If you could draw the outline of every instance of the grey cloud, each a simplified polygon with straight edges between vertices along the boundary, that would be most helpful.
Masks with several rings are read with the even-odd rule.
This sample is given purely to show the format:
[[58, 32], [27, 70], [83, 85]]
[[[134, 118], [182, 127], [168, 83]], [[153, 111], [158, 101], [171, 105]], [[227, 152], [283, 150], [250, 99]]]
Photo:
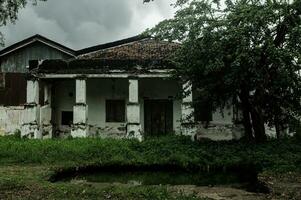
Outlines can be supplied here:
[[98, 44], [136, 35], [140, 33], [147, 28], [152, 27], [160, 21], [164, 19], [172, 17], [174, 10], [170, 5], [174, 0], [157, 0], [148, 4], [143, 4], [141, 0], [49, 0], [46, 2], [40, 2], [37, 7], [29, 5], [19, 13], [19, 19], [14, 26], [11, 24], [5, 27], [1, 27], [0, 31], [4, 33], [7, 45], [37, 33], [45, 36], [62, 43], [72, 48], [79, 49]]

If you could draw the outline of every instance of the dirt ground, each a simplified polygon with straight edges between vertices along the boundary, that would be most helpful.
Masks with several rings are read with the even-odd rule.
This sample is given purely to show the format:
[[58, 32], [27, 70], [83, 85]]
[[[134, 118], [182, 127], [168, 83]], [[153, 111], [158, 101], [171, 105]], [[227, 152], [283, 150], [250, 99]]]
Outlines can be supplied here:
[[[5, 167], [0, 167], [0, 199], [125, 199], [135, 199], [144, 195], [148, 195], [147, 199], [151, 199], [152, 195], [156, 195], [156, 199], [160, 199], [160, 189], [156, 188], [157, 187], [152, 188], [153, 193], [150, 193], [148, 187], [124, 186], [120, 185], [115, 186], [116, 190], [111, 190], [112, 186], [95, 183], [91, 183], [83, 181], [78, 181], [60, 184], [47, 182], [47, 176], [49, 179], [49, 174], [53, 173], [51, 168], [46, 167], [32, 166], [21, 167], [19, 166], [7, 166]], [[203, 187], [190, 185], [178, 186], [168, 186], [167, 189], [168, 193], [178, 197], [181, 194], [188, 195], [192, 195], [196, 197], [195, 199], [217, 200], [262, 200], [266, 199], [277, 200], [288, 199], [297, 200], [301, 200], [301, 173], [284, 173], [280, 174], [266, 173], [261, 173], [258, 179], [263, 182], [270, 192], [268, 193], [253, 193], [236, 187], [226, 186]], [[103, 198], [97, 198], [101, 196]]]

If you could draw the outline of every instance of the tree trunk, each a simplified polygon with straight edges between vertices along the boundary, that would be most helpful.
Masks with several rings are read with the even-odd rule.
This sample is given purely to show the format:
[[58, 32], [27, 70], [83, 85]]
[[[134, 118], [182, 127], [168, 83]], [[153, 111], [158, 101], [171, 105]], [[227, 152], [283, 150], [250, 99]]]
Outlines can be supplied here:
[[245, 135], [249, 142], [250, 141], [254, 141], [254, 138], [252, 129], [252, 125], [250, 115], [250, 108], [249, 99], [248, 101], [249, 96], [248, 92], [243, 88], [242, 87], [241, 94], [239, 95], [241, 102], [242, 106], [243, 118], [243, 123], [245, 131]]
[[253, 141], [254, 139], [252, 128], [251, 120], [250, 115], [250, 113], [248, 109], [247, 109], [244, 105], [242, 109], [243, 113], [243, 123], [245, 131], [245, 135], [248, 141]]
[[275, 124], [276, 136], [279, 141], [280, 138], [280, 127], [277, 119], [275, 119], [274, 122]]
[[284, 133], [285, 128], [284, 126], [277, 115], [276, 114], [274, 121], [276, 131], [276, 135], [277, 139], [280, 139], [284, 138], [285, 134]]
[[244, 124], [246, 135], [249, 140], [254, 140], [255, 138], [255, 142], [264, 142], [268, 139], [265, 133], [265, 129], [263, 117], [261, 110], [250, 103], [250, 97], [249, 92], [243, 85], [241, 88], [240, 100], [241, 99], [243, 110]]
[[255, 141], [258, 143], [265, 142], [267, 139], [267, 137], [265, 133], [265, 129], [264, 122], [261, 111], [260, 110], [256, 108], [252, 108], [251, 112], [252, 122], [252, 126], [254, 131], [255, 137]]

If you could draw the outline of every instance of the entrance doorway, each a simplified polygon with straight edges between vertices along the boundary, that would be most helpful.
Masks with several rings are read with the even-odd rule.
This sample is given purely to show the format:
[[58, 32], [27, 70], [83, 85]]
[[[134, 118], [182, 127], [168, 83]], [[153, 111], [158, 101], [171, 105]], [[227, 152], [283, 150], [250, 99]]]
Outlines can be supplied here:
[[145, 100], [144, 103], [144, 125], [146, 135], [151, 136], [156, 136], [169, 134], [173, 132], [173, 101], [171, 100]]

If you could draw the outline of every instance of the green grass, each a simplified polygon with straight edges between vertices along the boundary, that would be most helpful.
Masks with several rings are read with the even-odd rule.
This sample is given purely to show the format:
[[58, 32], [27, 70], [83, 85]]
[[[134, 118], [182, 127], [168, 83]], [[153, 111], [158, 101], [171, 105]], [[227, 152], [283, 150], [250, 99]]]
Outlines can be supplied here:
[[[55, 140], [34, 140], [22, 139], [11, 137], [0, 137], [0, 199], [123, 199], [172, 199], [190, 200], [201, 199], [192, 194], [181, 193], [181, 189], [172, 191], [166, 186], [140, 186], [134, 187], [83, 183], [77, 184], [67, 182], [59, 183], [52, 183], [47, 181], [56, 170], [67, 169], [71, 167], [100, 166], [127, 166], [144, 167], [156, 165], [163, 166], [172, 165], [186, 169], [221, 169], [239, 166], [255, 166], [262, 169], [268, 178], [272, 177], [275, 172], [282, 174], [292, 171], [297, 173], [295, 177], [299, 177], [301, 166], [301, 142], [295, 139], [273, 140], [263, 144], [251, 144], [240, 141], [224, 142], [192, 142], [188, 137], [173, 137], [151, 138], [141, 142], [133, 140], [95, 139], [97, 138]], [[279, 186], [276, 191], [286, 191], [288, 187]], [[299, 192], [292, 192], [293, 197]]]
[[285, 171], [293, 171], [300, 170], [301, 166], [301, 145], [300, 141], [293, 139], [277, 140], [273, 140], [263, 144], [251, 144], [240, 141], [224, 142], [193, 142], [187, 137], [175, 137], [150, 138], [141, 143], [135, 140], [96, 139], [97, 138], [59, 140], [35, 140], [19, 139], [11, 137], [0, 137], [0, 165], [23, 164], [27, 164], [73, 166], [87, 166], [91, 165], [104, 166], [116, 165], [121, 166], [125, 165], [130, 166], [172, 165], [186, 169], [202, 169], [231, 168], [236, 166], [253, 165], [264, 170]]

